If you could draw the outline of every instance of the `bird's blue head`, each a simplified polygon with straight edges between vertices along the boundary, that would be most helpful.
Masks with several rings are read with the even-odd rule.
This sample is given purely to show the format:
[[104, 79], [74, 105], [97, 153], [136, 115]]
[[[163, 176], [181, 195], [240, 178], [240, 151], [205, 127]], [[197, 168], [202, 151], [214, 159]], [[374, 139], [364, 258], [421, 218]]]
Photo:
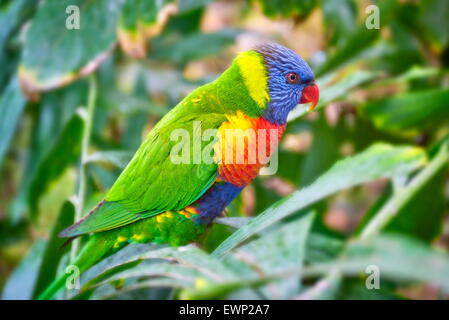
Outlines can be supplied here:
[[269, 99], [264, 112], [264, 118], [271, 122], [278, 124], [285, 124], [287, 119], [288, 114], [298, 103], [312, 103], [310, 110], [316, 106], [319, 98], [319, 89], [315, 83], [314, 74], [306, 62], [297, 54], [293, 51], [283, 46], [273, 43], [260, 45], [254, 50], [262, 55], [267, 72], [268, 78], [268, 83]]

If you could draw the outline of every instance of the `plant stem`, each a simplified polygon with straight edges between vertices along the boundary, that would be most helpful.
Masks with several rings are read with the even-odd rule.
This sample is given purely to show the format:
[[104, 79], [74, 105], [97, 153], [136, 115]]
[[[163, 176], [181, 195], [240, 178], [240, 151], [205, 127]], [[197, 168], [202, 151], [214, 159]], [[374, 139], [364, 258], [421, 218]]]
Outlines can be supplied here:
[[366, 227], [362, 231], [358, 238], [363, 240], [372, 237], [381, 231], [395, 216], [400, 210], [442, 167], [448, 163], [449, 159], [449, 148], [448, 143], [444, 143], [440, 148], [438, 152], [426, 167], [413, 178], [401, 191], [396, 194], [393, 194], [391, 198], [370, 221]]
[[[84, 115], [84, 124], [82, 136], [80, 160], [78, 178], [78, 187], [76, 199], [76, 203], [75, 222], [79, 221], [83, 216], [83, 212], [85, 199], [86, 181], [86, 161], [88, 154], [89, 145], [94, 115], [97, 92], [97, 83], [94, 75], [89, 76], [89, 88], [87, 105], [85, 109], [86, 113]], [[79, 239], [77, 238], [72, 243], [70, 255], [70, 261], [73, 262], [77, 256], [79, 245]]]

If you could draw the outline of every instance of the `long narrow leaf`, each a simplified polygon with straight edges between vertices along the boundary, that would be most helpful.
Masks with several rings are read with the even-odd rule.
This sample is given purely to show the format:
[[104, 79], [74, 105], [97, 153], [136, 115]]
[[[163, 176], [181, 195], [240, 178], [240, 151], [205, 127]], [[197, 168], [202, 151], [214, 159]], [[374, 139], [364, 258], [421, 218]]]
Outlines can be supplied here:
[[0, 98], [0, 166], [11, 142], [11, 140], [16, 129], [21, 115], [26, 105], [26, 100], [20, 90], [20, 86], [16, 77], [14, 77], [5, 90]]
[[328, 171], [315, 182], [311, 185], [296, 192], [273, 205], [234, 233], [219, 246], [212, 254], [216, 256], [222, 256], [251, 236], [278, 221], [338, 191], [352, 187], [356, 185], [382, 178], [388, 178], [393, 176], [406, 174], [424, 165], [426, 161], [425, 153], [421, 149], [412, 147], [395, 147], [385, 144], [375, 144], [363, 152], [357, 155], [338, 162]]

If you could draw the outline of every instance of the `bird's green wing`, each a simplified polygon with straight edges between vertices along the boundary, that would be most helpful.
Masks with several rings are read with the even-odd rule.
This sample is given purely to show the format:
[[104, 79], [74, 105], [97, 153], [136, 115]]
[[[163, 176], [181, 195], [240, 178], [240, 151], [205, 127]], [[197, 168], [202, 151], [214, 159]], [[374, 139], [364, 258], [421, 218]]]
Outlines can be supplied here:
[[86, 233], [104, 231], [123, 226], [138, 220], [156, 215], [167, 210], [180, 210], [197, 200], [213, 183], [218, 173], [217, 163], [198, 158], [202, 150], [212, 150], [206, 146], [211, 146], [215, 137], [211, 136], [203, 141], [201, 133], [208, 129], [217, 129], [226, 119], [224, 115], [198, 112], [182, 112], [183, 108], [175, 108], [165, 116], [149, 134], [127, 166], [107, 194], [105, 200], [84, 219], [63, 231], [60, 235], [64, 237], [71, 237]]

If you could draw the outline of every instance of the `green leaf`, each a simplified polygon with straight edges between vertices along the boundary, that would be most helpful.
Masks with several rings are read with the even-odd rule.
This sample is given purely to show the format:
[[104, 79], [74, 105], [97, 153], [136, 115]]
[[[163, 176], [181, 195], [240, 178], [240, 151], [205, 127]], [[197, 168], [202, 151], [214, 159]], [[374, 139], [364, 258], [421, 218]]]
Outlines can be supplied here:
[[[125, 294], [131, 293], [135, 291], [143, 289], [166, 288], [184, 288], [192, 285], [191, 283], [185, 280], [176, 278], [151, 278], [131, 284], [125, 286], [119, 290], [112, 290], [108, 292], [102, 292], [95, 295], [92, 299], [99, 300], [110, 300], [108, 299], [118, 300], [131, 299], [128, 297], [123, 298]], [[136, 298], [133, 295], [132, 300], [150, 300], [146, 297], [141, 298], [141, 297]], [[166, 297], [165, 297], [165, 299], [171, 299]], [[156, 300], [162, 300], [161, 298]], [[154, 297], [151, 299], [155, 299]]]
[[309, 15], [312, 10], [314, 9], [317, 4], [317, 0], [258, 0], [262, 7], [264, 14], [272, 18], [276, 18], [283, 17], [285, 18], [294, 16], [303, 18]]
[[[170, 263], [176, 262], [183, 266], [197, 270], [199, 272], [209, 279], [213, 279], [217, 281], [222, 281], [226, 279], [236, 279], [236, 274], [221, 262], [200, 249], [192, 245], [180, 247], [170, 247], [153, 250], [135, 255], [130, 256], [121, 261], [116, 261], [109, 265], [107, 267], [106, 271], [126, 263], [147, 260], [164, 260]], [[151, 270], [151, 264], [149, 265], [144, 265], [140, 270], [145, 273], [147, 268]], [[116, 274], [112, 280], [116, 280], [122, 278], [124, 274]], [[128, 270], [124, 270], [123, 273], [127, 274]]]
[[[442, 232], [443, 220], [447, 207], [447, 201], [444, 194], [445, 176], [448, 167], [442, 169], [421, 188], [417, 192], [403, 207], [399, 209], [394, 218], [385, 226], [384, 230], [388, 232], [395, 232], [407, 235], [423, 241], [430, 242], [436, 238]], [[358, 234], [385, 204], [389, 198], [393, 197], [392, 189], [391, 187], [386, 190], [382, 196], [370, 209], [365, 215], [357, 229]]]
[[0, 8], [0, 22], [2, 26], [0, 33], [0, 54], [3, 54], [4, 46], [5, 48], [5, 43], [8, 37], [12, 31], [16, 26], [17, 22], [19, 21], [20, 13], [25, 5], [27, 0], [18, 0], [14, 1], [11, 1], [5, 5]]
[[86, 160], [86, 162], [105, 162], [110, 163], [117, 167], [122, 169], [125, 168], [128, 163], [131, 159], [134, 154], [130, 151], [107, 150], [103, 151], [98, 151], [89, 155]]
[[[82, 292], [92, 292], [96, 287], [119, 280], [122, 281], [133, 278], [157, 277], [164, 278], [176, 279], [180, 280], [177, 286], [183, 283], [191, 286], [197, 283], [208, 283], [228, 281], [233, 281], [237, 278], [237, 274], [230, 268], [223, 263], [200, 249], [193, 246], [187, 246], [183, 247], [171, 247], [154, 250], [145, 253], [141, 253], [117, 260], [107, 265], [105, 270], [83, 286]], [[132, 264], [140, 261], [144, 261], [137, 266]]]
[[356, 25], [357, 11], [357, 6], [354, 0], [342, 0], [338, 1], [328, 0], [322, 0], [322, 9], [324, 16], [324, 21], [329, 39], [330, 44], [334, 44], [339, 42], [341, 40], [346, 36], [352, 32]]
[[312, 232], [309, 237], [307, 241], [307, 245], [306, 250], [305, 259], [307, 263], [315, 263], [333, 260], [339, 255], [344, 247], [344, 241], [335, 237], [330, 236], [322, 233], [316, 232]]
[[210, 3], [211, 3], [215, 0], [179, 0], [179, 12], [182, 13], [187, 12], [198, 9], [207, 5]]
[[127, 0], [123, 6], [120, 18], [119, 28], [118, 26], [119, 42], [121, 47], [125, 53], [132, 57], [139, 58], [144, 58], [147, 53], [147, 43], [149, 39], [160, 34], [170, 16], [175, 13], [177, 7], [173, 4], [173, 0], [154, 1], [138, 0]]
[[44, 251], [46, 242], [43, 240], [37, 240], [29, 251], [26, 256], [15, 269], [6, 283], [2, 293], [2, 300], [27, 300], [32, 298], [33, 289], [38, 275], [38, 271], [42, 260], [42, 255]]
[[416, 129], [421, 128], [427, 125], [435, 125], [448, 118], [449, 114], [449, 90], [445, 89], [430, 90], [407, 93], [384, 99], [368, 102], [360, 107], [362, 115], [372, 120], [378, 128], [385, 130], [403, 134], [410, 133], [416, 133]]
[[128, 280], [132, 278], [161, 277], [163, 278], [178, 279], [185, 283], [189, 284], [190, 286], [194, 284], [195, 279], [202, 277], [206, 277], [209, 281], [213, 281], [207, 277], [207, 273], [204, 273], [197, 269], [191, 268], [187, 266], [178, 264], [174, 264], [165, 262], [157, 263], [140, 264], [134, 267], [116, 274], [110, 278], [100, 283], [99, 285], [116, 281], [121, 281]]
[[118, 15], [120, 11], [121, 0], [78, 0], [75, 5], [79, 8], [79, 28], [67, 29], [66, 21], [70, 26], [76, 16], [73, 10], [66, 13], [67, 7], [75, 3], [71, 0], [64, 0], [52, 1], [45, 1], [40, 7], [27, 31], [19, 69], [22, 86], [30, 97], [35, 96], [37, 92], [48, 90], [65, 85], [77, 79], [90, 73], [97, 68], [100, 63], [104, 61], [108, 54], [115, 44]]
[[[239, 31], [230, 29], [224, 29], [220, 31], [205, 34], [199, 33], [190, 34], [175, 41], [165, 38], [155, 38], [153, 42], [153, 50], [150, 54], [151, 58], [183, 64], [194, 60], [198, 60], [207, 56], [216, 54], [234, 42], [235, 38], [239, 33]], [[201, 47], [201, 51], [197, 49]]]
[[319, 77], [347, 63], [353, 58], [369, 47], [379, 36], [381, 31], [394, 15], [395, 10], [397, 6], [397, 0], [383, 0], [376, 2], [379, 12], [379, 29], [368, 29], [365, 24], [365, 18], [363, 21], [345, 40], [317, 71], [315, 76]]
[[217, 281], [228, 279], [234, 279], [237, 277], [236, 273], [220, 261], [199, 249], [191, 246], [186, 247], [172, 248], [166, 248], [159, 250], [149, 252], [135, 257], [131, 260], [154, 259], [163, 259], [174, 260], [182, 264], [203, 272], [209, 278], [214, 279]]
[[[444, 139], [438, 149], [436, 155], [432, 157], [431, 161], [407, 183], [398, 183], [397, 180], [406, 181], [407, 177], [397, 177], [400, 179], [396, 179], [396, 187], [390, 199], [384, 204], [380, 208], [370, 220], [368, 224], [363, 229], [360, 234], [360, 238], [366, 238], [371, 237], [377, 234], [397, 216], [398, 212], [407, 207], [407, 205], [414, 201], [414, 197], [418, 195], [438, 173], [446, 170], [449, 159], [449, 146], [448, 139]], [[433, 233], [438, 232], [431, 223], [431, 228], [429, 231], [426, 227], [426, 233], [430, 231]], [[436, 212], [440, 217], [441, 220], [441, 213]], [[431, 208], [426, 208], [424, 212], [428, 210]], [[425, 218], [429, 218], [427, 214]], [[418, 213], [422, 215], [422, 212]]]
[[334, 262], [312, 265], [302, 274], [307, 277], [311, 277], [336, 269], [345, 275], [356, 276], [366, 274], [366, 268], [373, 265], [379, 268], [381, 279], [387, 279], [397, 283], [404, 281], [417, 281], [431, 284], [442, 289], [445, 293], [449, 293], [449, 279], [447, 276], [447, 270], [449, 270], [449, 257], [446, 253], [433, 249], [422, 243], [407, 237], [396, 235], [380, 235], [377, 237], [365, 240], [355, 240], [349, 243], [344, 255]]
[[391, 292], [383, 286], [382, 281], [379, 289], [372, 290], [368, 290], [365, 283], [364, 279], [343, 277], [342, 273], [336, 269], [332, 269], [329, 273], [319, 280], [312, 286], [294, 298], [301, 300], [396, 300], [401, 299], [399, 296]]
[[140, 261], [136, 261], [134, 262], [121, 264], [115, 267], [111, 268], [97, 276], [92, 278], [84, 284], [79, 293], [71, 297], [71, 299], [76, 300], [82, 300], [89, 299], [95, 291], [97, 287], [104, 280], [110, 278], [114, 275], [125, 270], [132, 268], [140, 263]]
[[413, 66], [403, 73], [397, 76], [385, 78], [381, 80], [374, 83], [374, 86], [384, 85], [385, 86], [402, 85], [406, 85], [409, 81], [434, 77], [439, 75], [440, 71], [438, 68], [431, 67]]
[[[164, 29], [163, 35], [161, 36], [168, 37], [176, 37], [178, 40], [189, 34], [200, 33], [201, 29], [202, 22], [205, 9], [204, 7], [195, 7], [197, 8], [192, 8], [192, 10], [182, 11], [178, 7], [179, 13], [171, 17]], [[179, 7], [182, 5], [179, 0], [178, 2]], [[200, 4], [200, 1], [195, 3]]]
[[[306, 245], [304, 258], [307, 263], [314, 263], [332, 260], [335, 259], [344, 247], [344, 243], [341, 239], [318, 232], [312, 231], [305, 242]], [[255, 218], [245, 217], [226, 217], [224, 218], [216, 218], [213, 223], [222, 224], [237, 229], [243, 226]]]
[[[72, 292], [68, 291], [69, 294], [73, 294], [70, 299], [88, 299], [96, 289], [99, 283], [113, 276], [118, 273], [133, 267], [143, 262], [140, 260], [132, 259], [133, 257], [155, 249], [155, 244], [131, 244], [114, 254], [104, 259], [83, 273], [81, 277], [81, 290], [78, 292]], [[132, 261], [128, 262], [131, 258]]]
[[76, 113], [67, 124], [58, 140], [39, 165], [34, 176], [30, 186], [29, 199], [29, 203], [32, 216], [34, 216], [37, 212], [39, 198], [47, 191], [50, 186], [51, 182], [58, 178], [68, 166], [74, 163], [79, 157], [81, 145], [81, 138], [84, 125], [84, 120], [80, 113]]
[[2, 91], [12, 75], [16, 72], [20, 47], [15, 44], [18, 34], [20, 34], [21, 26], [33, 13], [39, 1], [17, 0], [14, 1], [0, 1], [0, 64], [2, 67], [0, 70], [0, 92]]
[[213, 253], [216, 256], [222, 256], [251, 236], [280, 220], [340, 190], [346, 189], [363, 183], [382, 178], [386, 178], [406, 174], [424, 165], [426, 161], [425, 153], [421, 149], [412, 147], [395, 147], [385, 144], [376, 144], [361, 153], [338, 162], [329, 170], [311, 185], [296, 192], [278, 202], [234, 233], [219, 246]]
[[449, 3], [446, 1], [432, 0], [428, 0], [420, 3], [422, 7], [421, 14], [421, 25], [424, 30], [423, 34], [427, 36], [431, 41], [433, 43], [437, 45], [441, 51], [449, 42]]
[[129, 0], [124, 3], [122, 8], [119, 27], [128, 31], [137, 31], [139, 23], [150, 24], [156, 22], [157, 18], [158, 10], [160, 10], [164, 3], [169, 1], [166, 0], [162, 1], [155, 1], [133, 0]]
[[29, 140], [24, 158], [26, 163], [21, 174], [20, 183], [18, 187], [18, 192], [9, 206], [8, 211], [8, 216], [10, 223], [15, 224], [21, 220], [28, 209], [28, 197], [31, 183], [39, 168], [42, 161], [46, 158], [59, 139], [64, 129], [73, 116], [77, 107], [81, 105], [85, 102], [86, 88], [84, 80], [64, 88], [47, 94], [42, 97], [42, 101], [30, 108], [32, 124], [32, 128], [28, 134]]
[[69, 250], [69, 246], [62, 247], [67, 240], [66, 239], [58, 237], [59, 232], [60, 232], [73, 223], [75, 215], [75, 208], [72, 202], [66, 201], [63, 206], [56, 221], [56, 222], [51, 231], [44, 251], [42, 255], [42, 261], [40, 265], [35, 286], [33, 292], [33, 298], [35, 298], [55, 279], [57, 272], [59, 263], [64, 254]]
[[338, 293], [343, 279], [341, 273], [336, 270], [331, 270], [327, 275], [319, 280], [312, 286], [308, 288], [295, 297], [295, 299], [302, 300], [327, 300], [334, 299]]
[[390, 291], [389, 288], [384, 288], [382, 283], [380, 289], [371, 290], [367, 290], [366, 285], [364, 279], [352, 278], [345, 278], [340, 285], [340, 287], [334, 299], [341, 300], [399, 300], [404, 299], [393, 292]]
[[248, 217], [225, 217], [221, 218], [216, 218], [214, 221], [214, 223], [222, 224], [228, 226], [232, 227], [236, 229], [237, 229], [249, 222], [252, 218]]
[[32, 1], [31, 3], [27, 0], [15, 0], [8, 3], [4, 5], [2, 4], [0, 8], [0, 24], [2, 27], [0, 31], [0, 61], [2, 61], [8, 39], [14, 32], [25, 17], [27, 12], [32, 11], [37, 3]]
[[[415, 65], [419, 65], [426, 64], [424, 63], [420, 47], [412, 31], [408, 25], [410, 19], [412, 19], [413, 14], [409, 12], [409, 6], [403, 6], [398, 11], [398, 18], [391, 21], [389, 26], [391, 34], [391, 38], [386, 41], [388, 48], [383, 56], [379, 57], [378, 61], [373, 61], [373, 67], [377, 67], [386, 72], [389, 72], [395, 74], [399, 72], [403, 72]], [[400, 16], [404, 16], [401, 20]]]
[[[309, 213], [299, 219], [281, 226], [272, 231], [262, 235], [260, 238], [250, 242], [234, 251], [232, 257], [228, 255], [224, 262], [227, 263], [232, 263], [228, 260], [240, 260], [252, 264], [244, 266], [240, 265], [235, 270], [242, 277], [254, 277], [258, 275], [274, 273], [283, 269], [292, 268], [300, 268], [304, 262], [306, 249], [306, 245], [314, 216], [314, 213]], [[277, 282], [273, 282], [270, 287], [263, 288], [265, 295], [272, 299], [283, 299], [290, 298], [299, 292], [300, 285], [298, 276], [292, 276]], [[272, 286], [276, 287], [274, 291]]]
[[0, 98], [0, 115], [1, 113], [0, 122], [0, 166], [1, 166], [14, 134], [23, 111], [26, 105], [26, 100], [20, 90], [19, 84], [16, 77], [13, 78], [3, 93]]
[[[449, 268], [449, 255], [431, 248], [411, 239], [397, 235], [381, 235], [364, 241], [358, 240], [351, 241], [342, 256], [335, 260], [325, 263], [314, 264], [303, 268], [284, 268], [273, 273], [265, 274], [258, 277], [247, 277], [241, 280], [222, 283], [208, 283], [203, 286], [184, 291], [180, 298], [202, 299], [213, 297], [222, 297], [235, 290], [247, 287], [257, 287], [274, 280], [287, 278], [296, 275], [301, 275], [304, 279], [315, 278], [323, 274], [327, 275], [327, 279], [339, 278], [338, 274], [354, 277], [364, 275], [365, 279], [373, 271], [367, 272], [367, 267], [377, 266], [381, 280], [390, 280], [395, 283], [412, 282], [428, 283], [442, 289], [444, 293], [449, 292], [449, 281], [446, 273]], [[394, 297], [381, 288], [383, 293], [377, 297]], [[366, 295], [366, 298], [376, 298], [377, 295]], [[304, 294], [310, 294], [310, 290], [305, 290]], [[337, 295], [344, 294], [338, 291]], [[357, 290], [363, 290], [360, 286]], [[334, 283], [330, 286], [339, 285]], [[301, 298], [300, 294], [297, 298]]]
[[344, 124], [343, 122], [339, 122], [336, 127], [329, 126], [323, 114], [319, 114], [319, 119], [312, 124], [311, 133], [313, 136], [313, 141], [309, 149], [305, 155], [304, 160], [299, 168], [295, 169], [301, 172], [300, 181], [299, 185], [303, 186], [311, 183], [334, 164], [337, 159], [341, 158], [341, 152], [340, 152], [343, 134]]

